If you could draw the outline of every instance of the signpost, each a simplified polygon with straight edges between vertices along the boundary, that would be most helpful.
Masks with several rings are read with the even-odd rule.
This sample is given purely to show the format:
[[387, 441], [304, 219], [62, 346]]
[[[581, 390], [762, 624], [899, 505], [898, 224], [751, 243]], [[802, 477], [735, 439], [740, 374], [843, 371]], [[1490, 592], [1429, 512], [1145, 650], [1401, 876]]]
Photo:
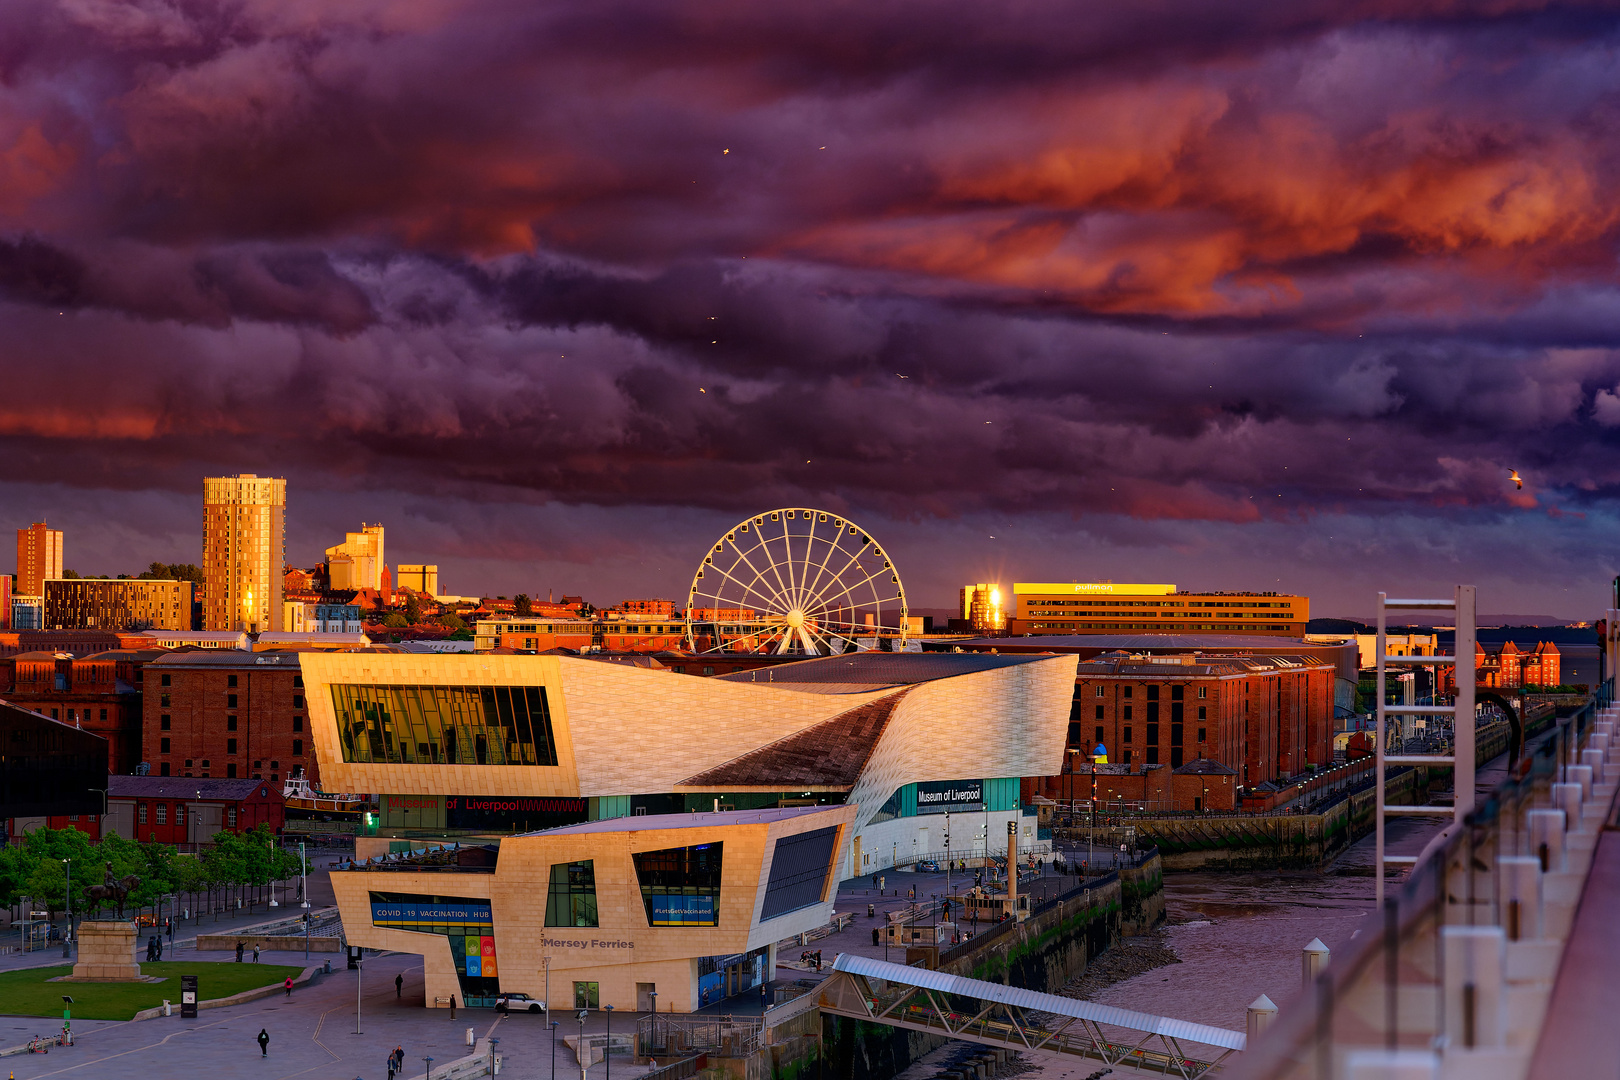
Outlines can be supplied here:
[[181, 975], [181, 1018], [196, 1018], [198, 1014], [198, 975]]

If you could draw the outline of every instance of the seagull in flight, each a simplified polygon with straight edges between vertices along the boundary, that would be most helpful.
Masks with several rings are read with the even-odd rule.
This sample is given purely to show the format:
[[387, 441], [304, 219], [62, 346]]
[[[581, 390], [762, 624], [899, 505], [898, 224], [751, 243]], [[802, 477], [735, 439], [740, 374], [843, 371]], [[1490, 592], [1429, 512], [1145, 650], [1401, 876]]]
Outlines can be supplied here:
[[1523, 483], [1522, 479], [1516, 469], [1510, 469], [1510, 478], [1515, 484], [1517, 489], [1522, 491]]

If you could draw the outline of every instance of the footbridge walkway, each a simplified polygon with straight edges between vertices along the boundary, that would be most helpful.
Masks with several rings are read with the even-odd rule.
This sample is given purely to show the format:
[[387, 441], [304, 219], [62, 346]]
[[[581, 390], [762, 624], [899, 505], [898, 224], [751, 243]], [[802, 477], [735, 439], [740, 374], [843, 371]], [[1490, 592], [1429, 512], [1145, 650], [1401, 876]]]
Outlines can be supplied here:
[[833, 972], [810, 996], [822, 1012], [997, 1047], [1068, 1055], [1190, 1080], [1219, 1065], [1230, 1053], [1245, 1048], [1246, 1034], [1212, 1026], [1153, 1015], [844, 953], [833, 963]]

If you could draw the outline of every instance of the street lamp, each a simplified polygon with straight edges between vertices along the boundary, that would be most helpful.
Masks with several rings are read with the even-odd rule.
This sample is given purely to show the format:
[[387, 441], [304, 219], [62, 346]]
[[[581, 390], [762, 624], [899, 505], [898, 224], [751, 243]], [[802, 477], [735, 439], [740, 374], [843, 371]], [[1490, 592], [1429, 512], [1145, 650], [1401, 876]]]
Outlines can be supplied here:
[[355, 958], [355, 968], [357, 977], [356, 988], [356, 1035], [363, 1034], [360, 1027], [361, 1019], [361, 999], [363, 952], [362, 947], [361, 955]]
[[605, 1079], [610, 1080], [611, 1076], [611, 1017], [614, 1007], [611, 1003], [603, 1006], [606, 1015], [606, 1040], [604, 1051]]
[[546, 1021], [549, 1023], [549, 965], [550, 957], [547, 955], [541, 957], [544, 974], [544, 990], [545, 1000], [544, 1004], [545, 1016]]
[[586, 1072], [588, 1059], [588, 1054], [583, 1043], [584, 1029], [588, 1010], [582, 1008], [577, 1011], [576, 1017], [579, 1027], [579, 1035], [577, 1045], [578, 1054], [581, 1065], [581, 1080], [587, 1080]]
[[423, 1058], [426, 1070], [426, 1080], [431, 1080], [431, 1064], [435, 1059], [430, 1056], [424, 1056]]
[[66, 879], [65, 898], [65, 924], [63, 942], [63, 958], [70, 958], [72, 929], [71, 890], [71, 858], [64, 858]]
[[555, 1080], [555, 1061], [556, 1039], [556, 1032], [559, 1025], [559, 1021], [549, 1021], [549, 1026], [551, 1034], [551, 1080]]

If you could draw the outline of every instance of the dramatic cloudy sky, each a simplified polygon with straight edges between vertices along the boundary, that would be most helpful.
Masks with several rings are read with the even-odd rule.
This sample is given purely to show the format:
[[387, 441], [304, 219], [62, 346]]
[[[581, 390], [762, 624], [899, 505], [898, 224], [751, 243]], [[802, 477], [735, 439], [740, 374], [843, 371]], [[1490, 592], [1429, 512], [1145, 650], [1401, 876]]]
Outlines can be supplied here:
[[200, 558], [201, 476], [242, 471], [289, 478], [289, 558], [305, 565], [363, 519], [387, 524], [391, 561], [437, 561], [447, 590], [681, 596], [705, 544], [739, 516], [775, 506], [817, 505], [855, 516], [892, 550], [916, 607], [946, 607], [965, 580], [1106, 578], [1310, 592], [1320, 614], [1370, 612], [1372, 593], [1480, 584], [1484, 610], [1586, 617], [1602, 605], [1620, 518], [1620, 287], [1620, 18], [1603, 3], [1184, 0], [1121, 4], [372, 0], [5, 0], [0, 18], [0, 525], [47, 518], [68, 530], [68, 565], [88, 573]]

